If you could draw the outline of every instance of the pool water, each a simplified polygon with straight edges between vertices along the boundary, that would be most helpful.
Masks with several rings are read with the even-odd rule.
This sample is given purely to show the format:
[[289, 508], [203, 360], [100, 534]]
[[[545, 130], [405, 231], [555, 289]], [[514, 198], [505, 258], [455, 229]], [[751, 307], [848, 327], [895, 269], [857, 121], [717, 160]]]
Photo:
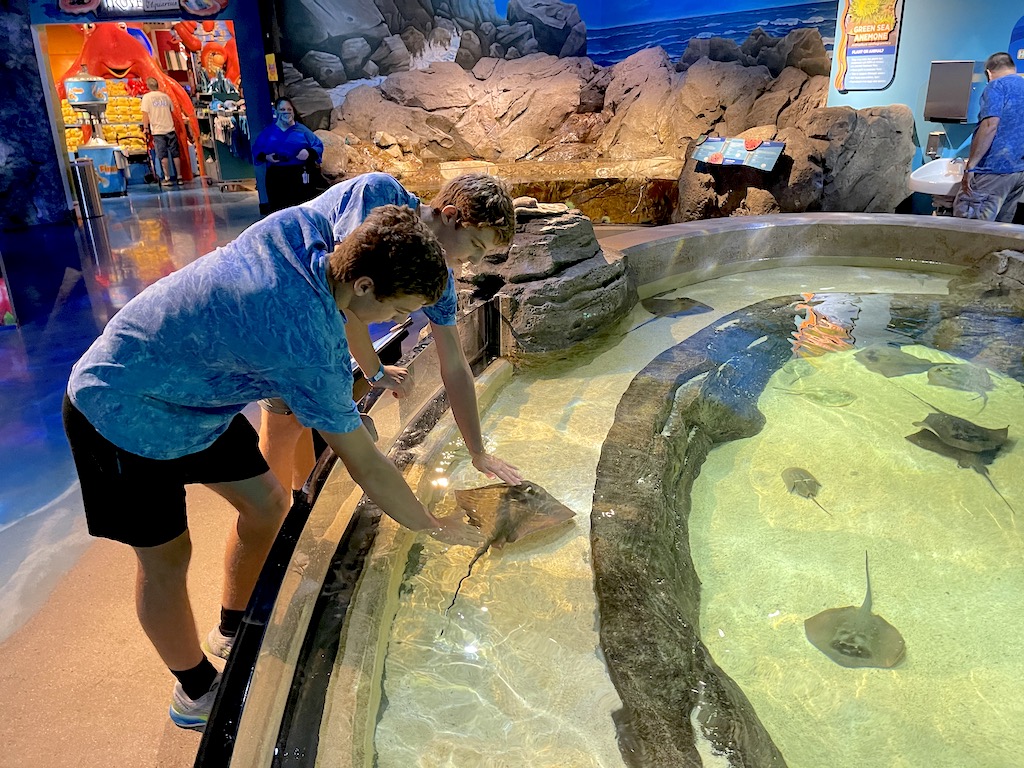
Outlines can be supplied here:
[[[1021, 642], [1008, 601], [1022, 591], [1017, 567], [1020, 543], [1012, 517], [981, 476], [906, 442], [906, 425], [927, 415], [926, 407], [856, 362], [839, 337], [838, 352], [815, 357], [811, 375], [859, 395], [844, 407], [808, 406], [806, 398], [772, 389], [807, 386], [784, 369], [770, 384], [760, 405], [768, 421], [761, 435], [712, 450], [695, 490], [691, 545], [704, 589], [703, 635], [715, 658], [743, 689], [791, 766], [850, 765], [970, 765], [961, 758], [986, 746], [993, 766], [1010, 753], [1008, 726], [1019, 719], [1008, 685], [1020, 672], [1013, 651]], [[677, 291], [714, 308], [712, 312], [649, 323], [581, 359], [522, 369], [483, 417], [488, 446], [577, 513], [573, 523], [482, 556], [447, 618], [443, 615], [474, 551], [401, 534], [380, 542], [398, 559], [390, 627], [383, 630], [381, 675], [379, 695], [367, 697], [377, 715], [360, 765], [395, 766], [623, 766], [611, 713], [622, 706], [601, 659], [589, 544], [590, 512], [600, 451], [623, 393], [636, 373], [663, 351], [745, 306], [773, 297], [813, 293], [945, 294], [948, 275], [832, 266], [772, 269], [716, 278]], [[895, 670], [849, 670], [832, 663], [803, 638], [803, 620], [826, 608], [860, 604], [864, 597], [863, 551], [870, 551], [876, 611], [901, 630], [908, 644], [907, 660]], [[457, 443], [426, 459], [425, 472], [441, 490], [489, 484], [472, 466]], [[1000, 379], [984, 411], [985, 424], [1022, 423], [1020, 385]], [[834, 516], [787, 492], [779, 474], [788, 465], [804, 466], [824, 484], [819, 499]], [[1011, 488], [1024, 465], [1024, 453], [1014, 448], [990, 466], [994, 483], [1024, 511], [1024, 498]], [[918, 381], [907, 386], [950, 412], [970, 395], [958, 391], [926, 392]], [[435, 512], [443, 515], [455, 507], [450, 493], [438, 500]], [[622, 328], [632, 327], [651, 317], [638, 307]], [[705, 765], [729, 764], [705, 749]], [[320, 743], [327, 765], [332, 747], [328, 738]], [[864, 316], [864, 339], [871, 340], [870, 324]], [[794, 333], [804, 312], [794, 309]]]

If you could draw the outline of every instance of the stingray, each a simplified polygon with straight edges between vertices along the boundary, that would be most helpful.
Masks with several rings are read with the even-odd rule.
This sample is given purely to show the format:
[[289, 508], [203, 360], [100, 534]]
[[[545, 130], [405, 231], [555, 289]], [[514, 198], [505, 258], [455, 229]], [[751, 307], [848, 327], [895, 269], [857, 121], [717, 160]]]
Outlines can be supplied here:
[[776, 387], [776, 391], [787, 394], [802, 396], [814, 403], [827, 407], [842, 407], [850, 404], [856, 399], [856, 395], [847, 391], [839, 389], [828, 389], [824, 388], [803, 390], [803, 391]]
[[782, 477], [790, 493], [795, 493], [802, 497], [809, 499], [828, 515], [833, 516], [815, 498], [822, 485], [808, 472], [801, 468], [791, 467], [782, 471]]
[[879, 373], [887, 378], [924, 372], [934, 367], [936, 364], [904, 352], [900, 349], [882, 346], [883, 347], [871, 347], [855, 352], [854, 357], [872, 372]]
[[696, 300], [685, 297], [678, 297], [670, 299], [650, 298], [640, 301], [643, 309], [655, 316], [629, 329], [626, 333], [636, 330], [655, 320], [667, 317], [673, 318], [704, 313], [712, 311], [712, 307]]
[[947, 445], [966, 451], [978, 453], [1000, 449], [1008, 440], [1008, 427], [993, 429], [983, 427], [965, 419], [948, 414], [915, 394], [906, 390], [910, 394], [933, 410], [923, 421], [914, 422], [915, 426], [926, 427], [936, 434]]
[[992, 488], [1015, 515], [1015, 511], [995, 485], [990, 476], [986, 465], [991, 464], [999, 448], [980, 452], [966, 451], [947, 444], [937, 434], [925, 429], [906, 437], [907, 440], [920, 447], [942, 456], [956, 460], [960, 468], [970, 468], [984, 477]]
[[872, 667], [889, 668], [896, 666], [905, 656], [905, 641], [899, 632], [883, 618], [871, 613], [872, 601], [867, 551], [864, 556], [867, 587], [865, 599], [860, 607], [850, 606], [826, 610], [805, 620], [805, 633], [810, 642], [832, 660], [842, 666], [852, 668]]
[[976, 393], [982, 400], [982, 410], [987, 403], [987, 392], [992, 391], [994, 387], [991, 377], [985, 368], [964, 362], [963, 364], [945, 364], [937, 365], [928, 371], [928, 380], [929, 384], [956, 390]]
[[445, 617], [454, 605], [462, 585], [469, 577], [475, 564], [492, 547], [497, 549], [536, 533], [562, 524], [572, 519], [575, 513], [549, 494], [544, 488], [525, 480], [520, 486], [511, 486], [501, 483], [473, 489], [455, 491], [457, 505], [467, 512], [470, 523], [481, 529], [486, 539], [470, 561], [466, 574], [460, 579], [452, 599], [445, 611]]

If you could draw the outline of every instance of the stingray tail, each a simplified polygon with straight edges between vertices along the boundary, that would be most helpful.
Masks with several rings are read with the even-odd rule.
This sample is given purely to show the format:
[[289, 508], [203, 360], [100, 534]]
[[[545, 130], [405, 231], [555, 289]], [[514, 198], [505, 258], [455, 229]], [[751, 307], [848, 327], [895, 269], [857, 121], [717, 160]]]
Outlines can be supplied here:
[[1015, 515], [1015, 511], [1014, 509], [999, 490], [991, 479], [987, 472], [983, 475], [992, 488], [999, 496], [1010, 510], [1013, 515]]
[[[473, 568], [477, 562], [482, 556], [487, 549], [489, 545], [485, 545], [479, 549], [470, 562], [466, 573], [459, 581], [452, 599], [444, 611], [444, 615], [447, 620], [450, 610], [453, 608], [463, 584], [470, 576]], [[447, 623], [441, 630], [439, 637], [443, 636], [444, 632], [447, 627]]]
[[833, 515], [817, 501], [815, 497], [810, 497], [813, 502], [824, 512], [829, 516], [832, 517]]

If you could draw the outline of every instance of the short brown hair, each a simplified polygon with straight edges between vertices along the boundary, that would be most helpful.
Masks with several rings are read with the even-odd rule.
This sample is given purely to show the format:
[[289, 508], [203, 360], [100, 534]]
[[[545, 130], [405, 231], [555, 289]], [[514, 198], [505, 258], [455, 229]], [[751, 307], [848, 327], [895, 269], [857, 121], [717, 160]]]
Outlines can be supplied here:
[[515, 215], [513, 201], [507, 184], [499, 178], [485, 173], [466, 173], [448, 181], [429, 204], [437, 211], [451, 204], [457, 209], [462, 224], [490, 227], [495, 230], [497, 245], [509, 245], [512, 241], [515, 231]]
[[361, 277], [373, 279], [375, 299], [381, 300], [401, 295], [425, 297], [427, 304], [433, 304], [441, 297], [448, 280], [448, 272], [441, 245], [428, 227], [412, 209], [404, 206], [386, 205], [373, 210], [364, 221], [338, 244], [330, 258], [330, 274], [336, 282], [352, 282]]

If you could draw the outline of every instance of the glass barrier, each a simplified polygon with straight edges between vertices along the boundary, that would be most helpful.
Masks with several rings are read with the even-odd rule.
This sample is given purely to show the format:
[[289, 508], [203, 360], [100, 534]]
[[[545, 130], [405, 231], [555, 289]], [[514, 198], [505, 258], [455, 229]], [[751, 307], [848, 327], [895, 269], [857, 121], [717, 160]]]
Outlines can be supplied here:
[[[197, 768], [216, 766], [270, 766], [282, 747], [291, 751], [313, 749], [323, 711], [310, 712], [304, 702], [317, 697], [318, 686], [325, 691], [332, 658], [323, 679], [309, 665], [312, 650], [332, 641], [337, 651], [348, 598], [379, 530], [386, 532], [389, 540], [398, 532], [409, 533], [378, 512], [328, 449], [317, 465], [306, 488], [312, 504], [293, 507], [263, 571], [225, 673], [221, 690], [196, 759]], [[371, 415], [378, 433], [378, 447], [395, 460], [401, 470], [411, 463], [407, 448], [430, 434], [430, 441], [452, 438], [456, 425], [447, 410], [435, 346], [427, 341], [414, 348], [408, 367], [414, 383], [410, 394], [400, 399], [374, 389], [362, 409]], [[468, 360], [477, 375], [495, 358], [497, 349], [495, 308], [489, 302], [460, 315], [457, 328]], [[501, 360], [477, 381], [479, 405], [482, 411], [512, 371], [508, 364]], [[419, 487], [417, 465], [410, 465], [405, 477], [423, 501], [429, 489]], [[362, 637], [364, 629], [348, 629], [347, 637]]]

